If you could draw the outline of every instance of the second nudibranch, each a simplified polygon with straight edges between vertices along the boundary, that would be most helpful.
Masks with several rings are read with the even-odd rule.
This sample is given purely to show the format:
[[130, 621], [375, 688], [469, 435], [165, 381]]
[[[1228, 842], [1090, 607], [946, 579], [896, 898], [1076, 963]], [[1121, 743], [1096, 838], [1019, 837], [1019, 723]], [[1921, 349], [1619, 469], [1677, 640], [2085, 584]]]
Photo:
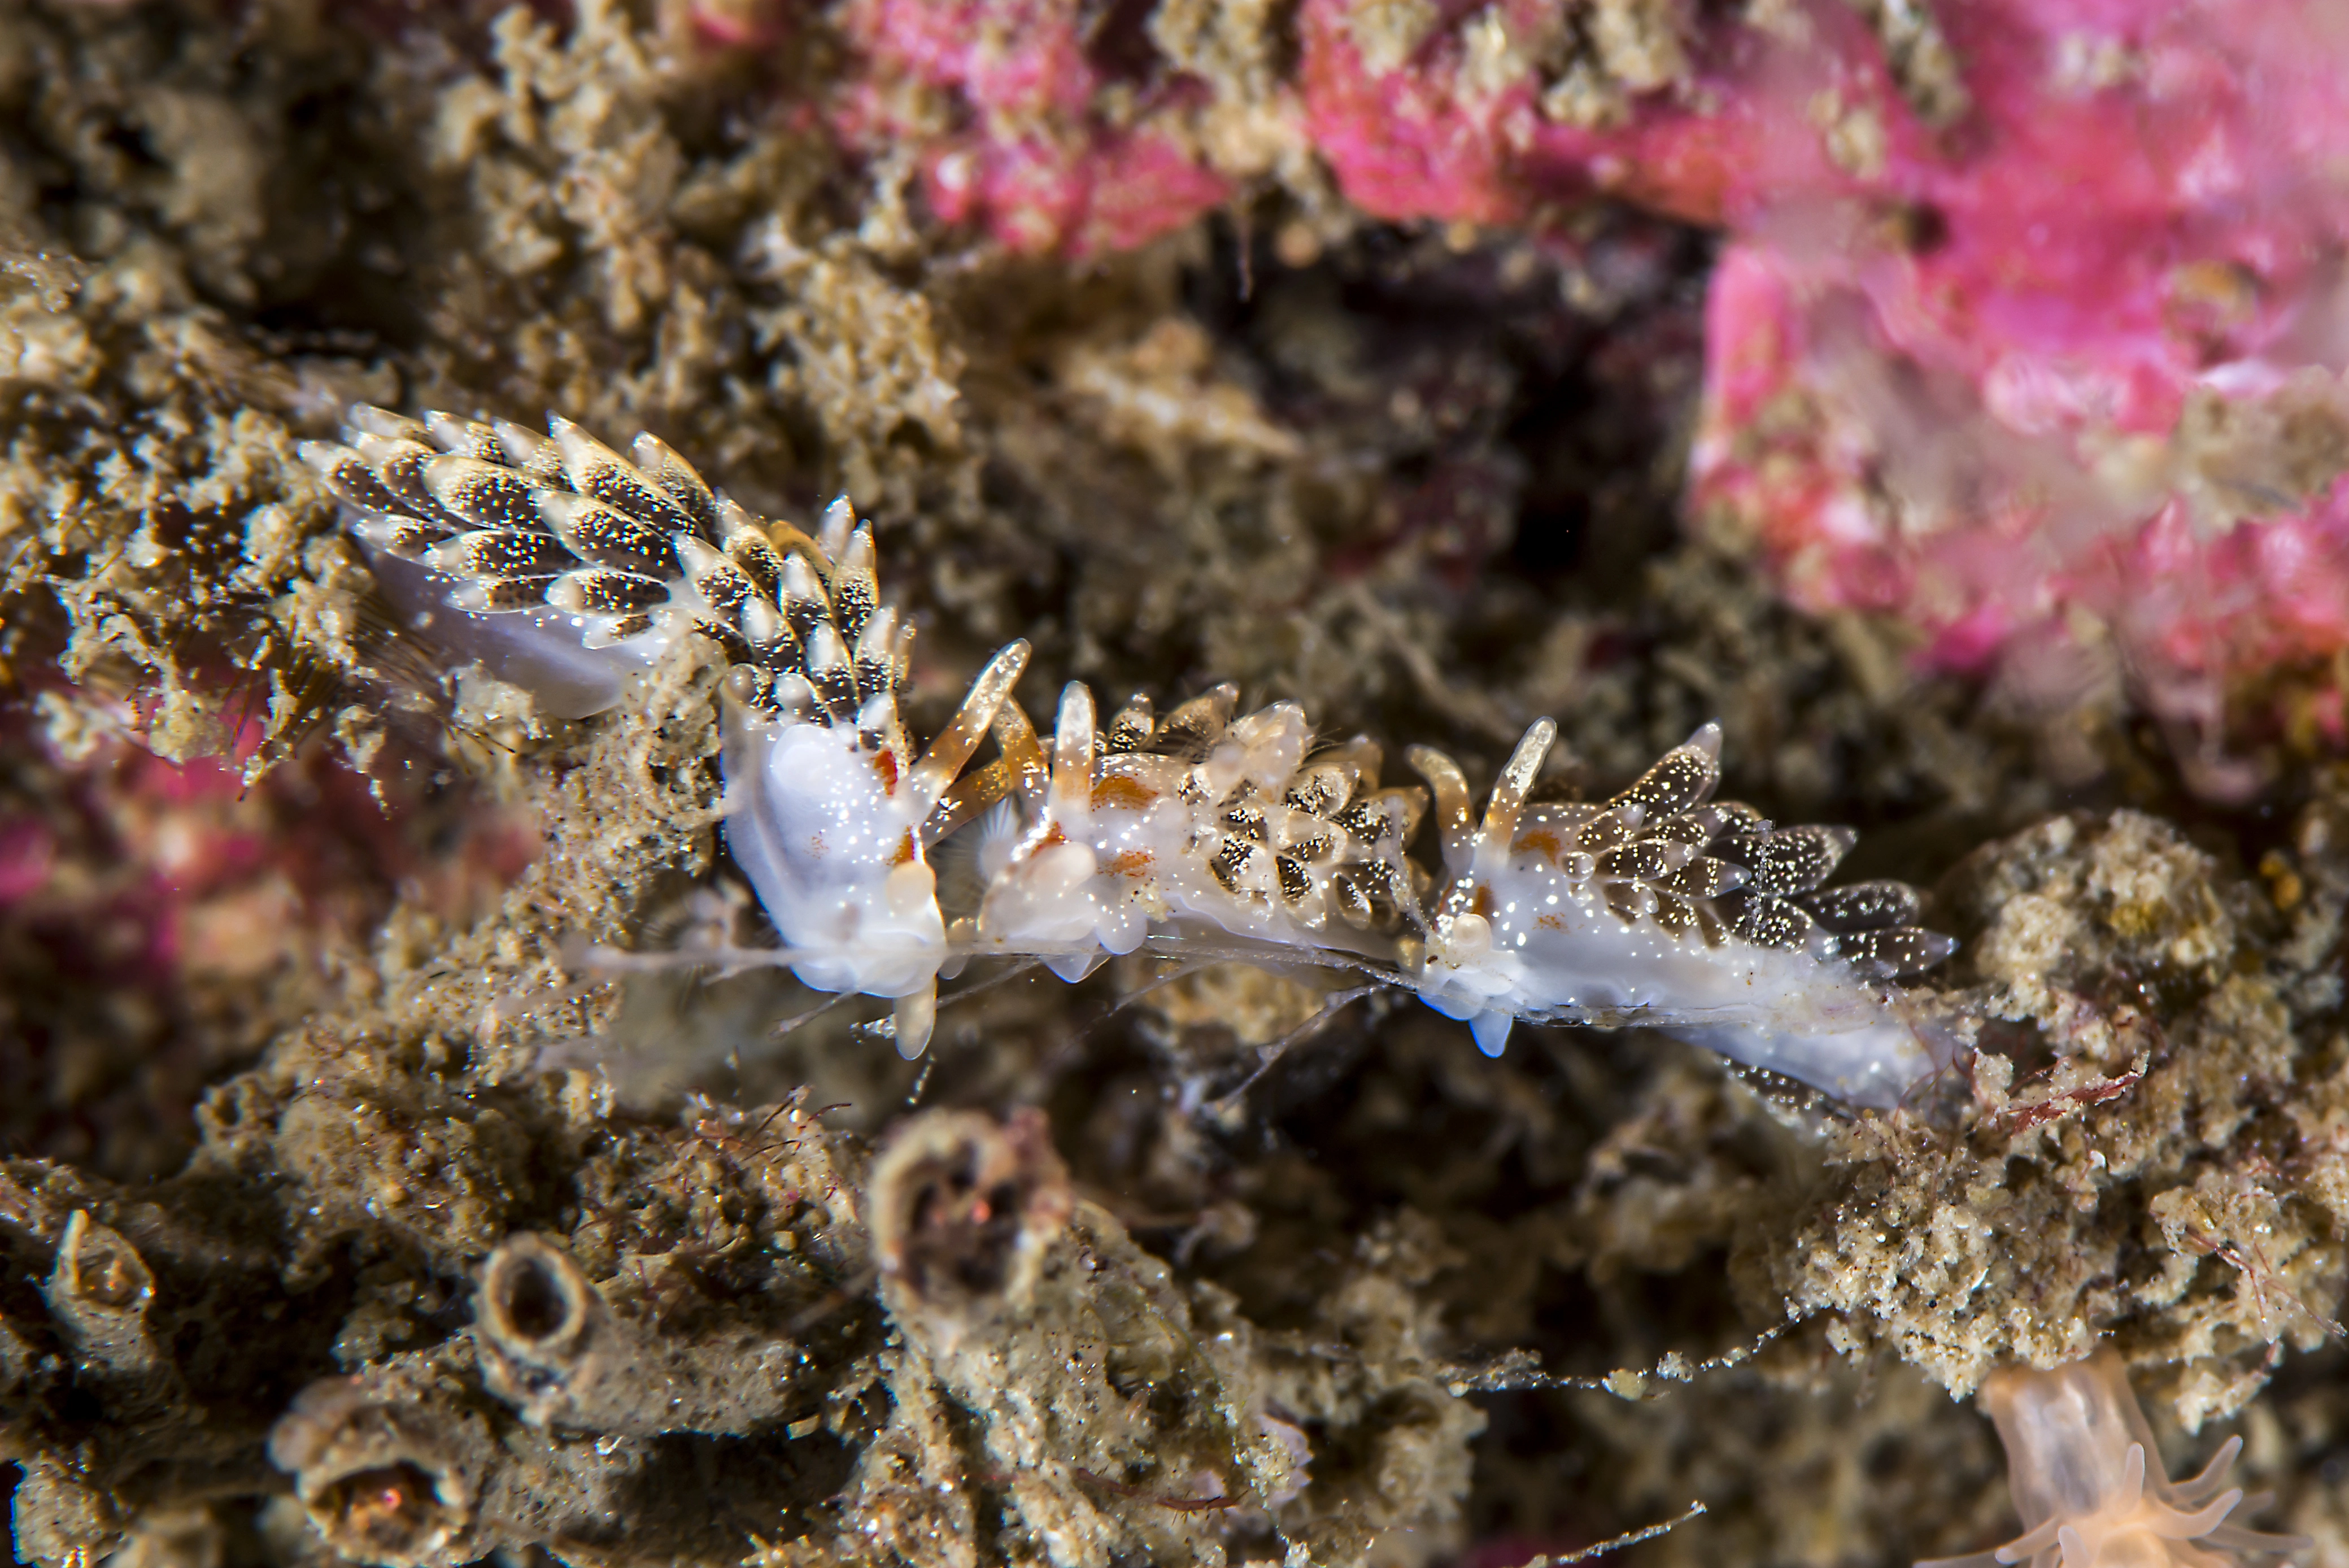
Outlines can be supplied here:
[[[1381, 751], [1364, 738], [1317, 750], [1303, 709], [1286, 702], [1236, 719], [1236, 689], [1221, 686], [1160, 718], [1139, 698], [1102, 723], [1088, 688], [1063, 691], [1048, 749], [1011, 694], [1030, 650], [1018, 641], [995, 655], [936, 740], [917, 751], [895, 708], [908, 669], [910, 630], [878, 597], [872, 535], [836, 501], [816, 535], [752, 518], [649, 435], [625, 458], [558, 417], [544, 439], [516, 425], [356, 408], [343, 443], [306, 443], [304, 455], [339, 493], [388, 597], [448, 654], [537, 692], [555, 714], [584, 717], [624, 701], [630, 680], [689, 631], [712, 638], [732, 664], [723, 687], [724, 836], [778, 935], [784, 961], [811, 988], [892, 999], [898, 1049], [917, 1055], [933, 1032], [938, 976], [990, 953], [1039, 958], [1067, 978], [1144, 944], [1185, 956], [1367, 969], [1469, 1023], [1481, 1048], [1497, 1055], [1515, 1020], [1653, 1025], [1863, 1106], [1892, 1106], [1938, 1065], [1888, 980], [1939, 962], [1955, 944], [1917, 926], [1918, 894], [1892, 881], [1822, 887], [1852, 836], [1839, 828], [1775, 829], [1747, 806], [1714, 803], [1721, 732], [1708, 724], [1616, 798], [1592, 805], [1527, 799], [1556, 727], [1537, 722], [1505, 768], [1480, 819], [1457, 764], [1423, 746], [1407, 753], [1428, 789], [1381, 786]], [[930, 851], [960, 831], [977, 835], [981, 890], [975, 908], [950, 919], [940, 905]], [[1406, 854], [1432, 799], [1441, 843], [1440, 874]], [[999, 759], [968, 765], [991, 732]]]

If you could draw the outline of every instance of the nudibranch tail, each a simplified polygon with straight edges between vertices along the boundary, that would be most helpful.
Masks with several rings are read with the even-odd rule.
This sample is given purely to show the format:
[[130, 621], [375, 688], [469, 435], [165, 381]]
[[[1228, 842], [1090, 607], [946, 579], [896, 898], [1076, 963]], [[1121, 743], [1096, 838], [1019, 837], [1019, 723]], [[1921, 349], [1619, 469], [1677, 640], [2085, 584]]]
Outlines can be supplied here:
[[[1941, 1064], [1877, 981], [1937, 963], [1955, 948], [1951, 940], [1909, 924], [1921, 903], [1914, 890], [1889, 882], [1823, 892], [1821, 885], [1854, 840], [1847, 829], [1805, 826], [1778, 830], [1746, 805], [1712, 801], [1719, 782], [1720, 729], [1708, 723], [1616, 797], [1600, 804], [1523, 803], [1551, 733], [1545, 720], [1529, 731], [1497, 784], [1482, 829], [1455, 852], [1447, 840], [1447, 864], [1465, 863], [1435, 907], [1415, 988], [1433, 1007], [1470, 1022], [1482, 1048], [1497, 1054], [1515, 1019], [1649, 1023], [1860, 1105], [1889, 1106]], [[1454, 823], [1467, 815], [1456, 766], [1423, 747], [1412, 755]]]
[[[994, 655], [939, 735], [917, 752], [899, 712], [913, 628], [881, 596], [874, 539], [843, 497], [810, 533], [754, 518], [649, 434], [623, 456], [557, 416], [543, 438], [512, 424], [352, 409], [343, 441], [303, 449], [338, 494], [384, 587], [448, 649], [532, 691], [556, 714], [584, 717], [624, 701], [630, 680], [690, 633], [711, 639], [732, 666], [722, 685], [725, 839], [781, 940], [777, 957], [812, 988], [892, 999], [898, 1049], [916, 1055], [930, 1038], [941, 971], [988, 953], [1040, 960], [1066, 979], [1136, 948], [1365, 970], [1468, 1022], [1481, 1048], [1499, 1054], [1515, 1020], [1654, 1025], [1861, 1105], [1891, 1106], [1940, 1064], [1885, 981], [1939, 963], [1955, 944], [1919, 925], [1920, 896], [1899, 882], [1824, 886], [1854, 838], [1845, 828], [1774, 826], [1748, 806], [1716, 802], [1722, 732], [1708, 723], [1611, 800], [1570, 804], [1533, 798], [1557, 726], [1535, 722], [1504, 767], [1480, 818], [1461, 767], [1427, 746], [1405, 753], [1427, 788], [1382, 786], [1381, 748], [1365, 737], [1318, 747], [1302, 707], [1285, 701], [1241, 716], [1235, 686], [1216, 686], [1164, 715], [1138, 695], [1102, 723], [1090, 689], [1063, 689], [1048, 747], [1011, 693], [1030, 654], [1019, 641]], [[948, 922], [927, 853], [967, 828], [981, 832], [976, 907]], [[1432, 809], [1442, 874], [1414, 862], [1407, 848]], [[972, 765], [990, 733], [1000, 756]]]

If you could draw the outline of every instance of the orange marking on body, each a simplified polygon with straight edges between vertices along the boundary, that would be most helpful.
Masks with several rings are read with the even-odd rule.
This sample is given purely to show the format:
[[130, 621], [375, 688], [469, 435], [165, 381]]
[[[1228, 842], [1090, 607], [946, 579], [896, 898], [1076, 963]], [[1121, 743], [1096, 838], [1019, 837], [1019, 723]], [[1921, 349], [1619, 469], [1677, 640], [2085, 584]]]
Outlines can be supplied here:
[[909, 829], [905, 834], [891, 862], [893, 867], [905, 864], [917, 858], [918, 851], [914, 834]]
[[1136, 810], [1145, 807], [1157, 798], [1156, 792], [1129, 778], [1120, 775], [1110, 775], [1094, 786], [1092, 800], [1093, 810], [1111, 808]]
[[1567, 922], [1562, 917], [1555, 913], [1547, 913], [1538, 916], [1535, 923], [1539, 928], [1561, 930], [1568, 929]]
[[1113, 875], [1133, 877], [1140, 877], [1148, 872], [1154, 858], [1150, 852], [1142, 850], [1129, 850], [1121, 853], [1110, 862], [1107, 870]]
[[893, 751], [885, 747], [874, 754], [872, 765], [881, 781], [885, 791], [893, 794], [900, 776], [897, 758]]
[[1518, 837], [1512, 846], [1512, 853], [1537, 852], [1554, 865], [1559, 862], [1564, 852], [1563, 842], [1555, 831], [1547, 827], [1537, 827], [1526, 832]]
[[1489, 918], [1495, 907], [1489, 887], [1480, 885], [1475, 890], [1470, 901], [1469, 911], [1478, 916]]

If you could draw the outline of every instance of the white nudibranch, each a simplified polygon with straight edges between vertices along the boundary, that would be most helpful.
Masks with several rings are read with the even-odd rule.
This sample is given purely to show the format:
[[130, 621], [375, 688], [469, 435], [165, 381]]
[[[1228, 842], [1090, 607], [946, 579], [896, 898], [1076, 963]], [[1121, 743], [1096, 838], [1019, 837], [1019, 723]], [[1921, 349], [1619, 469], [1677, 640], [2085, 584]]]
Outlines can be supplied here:
[[[878, 598], [872, 535], [836, 500], [816, 535], [751, 517], [650, 435], [636, 436], [630, 461], [556, 417], [550, 436], [434, 413], [419, 420], [354, 407], [343, 443], [305, 443], [303, 455], [336, 492], [388, 596], [448, 649], [531, 691], [558, 717], [601, 712], [688, 631], [709, 637], [733, 663], [723, 687], [725, 839], [780, 938], [780, 958], [812, 989], [894, 999], [898, 1049], [918, 1055], [933, 1029], [938, 980], [976, 956], [1025, 956], [1074, 980], [1108, 956], [1135, 950], [1367, 971], [1469, 1024], [1481, 1049], [1497, 1056], [1515, 1020], [1656, 1027], [1861, 1106], [1890, 1106], [1945, 1061], [1887, 981], [1940, 962], [1956, 944], [1917, 925], [1919, 894], [1897, 881], [1822, 886], [1854, 838], [1847, 829], [1774, 826], [1747, 806], [1714, 802], [1721, 732], [1709, 723], [1617, 797], [1594, 805], [1527, 799], [1556, 726], [1535, 723], [1506, 766], [1480, 819], [1458, 765], [1425, 746], [1406, 754], [1429, 788], [1381, 786], [1381, 749], [1363, 737], [1318, 748], [1302, 708], [1285, 701], [1236, 719], [1237, 689], [1221, 685], [1160, 717], [1139, 697], [1101, 724], [1091, 691], [1064, 689], [1048, 748], [1011, 693], [1030, 650], [1015, 641], [988, 663], [944, 732], [917, 753], [897, 713], [913, 629]], [[962, 830], [979, 836], [977, 907], [950, 918], [940, 905], [931, 851]], [[1432, 799], [1442, 850], [1438, 874], [1405, 853]], [[989, 732], [1000, 757], [967, 766]]]

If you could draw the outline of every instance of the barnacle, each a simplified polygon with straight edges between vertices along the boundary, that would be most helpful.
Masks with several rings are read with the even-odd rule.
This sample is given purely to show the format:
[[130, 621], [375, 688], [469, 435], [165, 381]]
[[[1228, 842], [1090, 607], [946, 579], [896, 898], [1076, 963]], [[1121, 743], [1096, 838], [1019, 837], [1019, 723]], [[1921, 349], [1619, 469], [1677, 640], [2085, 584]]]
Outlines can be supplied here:
[[272, 1461], [294, 1477], [296, 1496], [327, 1542], [349, 1558], [400, 1568], [436, 1561], [471, 1524], [480, 1491], [479, 1477], [463, 1456], [464, 1445], [443, 1412], [413, 1399], [387, 1396], [357, 1379], [332, 1379], [303, 1391], [270, 1435]]
[[507, 1238], [482, 1264], [475, 1323], [479, 1361], [486, 1386], [536, 1428], [635, 1436], [686, 1432], [740, 1434], [777, 1418], [796, 1397], [795, 1376], [807, 1359], [789, 1339], [745, 1324], [689, 1340], [624, 1319], [564, 1248], [538, 1235], [523, 1233]]
[[567, 1253], [540, 1237], [527, 1234], [510, 1238], [483, 1263], [477, 1303], [476, 1329], [484, 1379], [492, 1391], [513, 1403], [532, 1424], [543, 1426], [574, 1402], [575, 1391], [594, 1383], [614, 1333], [609, 1307]]
[[76, 1208], [64, 1227], [52, 1272], [40, 1289], [51, 1316], [75, 1355], [79, 1377], [109, 1389], [124, 1408], [149, 1417], [182, 1404], [187, 1389], [170, 1350], [169, 1327], [156, 1312], [157, 1284], [151, 1270], [129, 1239]]
[[92, 1220], [85, 1210], [75, 1210], [66, 1226], [52, 1274], [43, 1287], [43, 1294], [60, 1326], [86, 1357], [119, 1377], [162, 1376], [168, 1362], [153, 1341], [146, 1318], [155, 1293], [153, 1275], [130, 1242], [112, 1229]]
[[1000, 1124], [981, 1113], [936, 1111], [916, 1117], [898, 1128], [874, 1162], [871, 1177], [871, 1220], [875, 1258], [884, 1274], [921, 1305], [958, 1313], [997, 1303], [1022, 1306], [1032, 1290], [1043, 1251], [1066, 1223], [1073, 1202], [1069, 1181], [1041, 1115], [1030, 1108]]
[[2230, 1438], [2199, 1475], [2175, 1482], [2160, 1474], [2154, 1438], [2117, 1355], [2106, 1348], [2082, 1361], [2045, 1372], [2025, 1367], [2002, 1368], [1985, 1383], [1982, 1397], [2007, 1451], [2012, 1494], [2026, 1527], [2023, 1535], [1987, 1552], [1918, 1564], [1918, 1568], [1992, 1568], [2027, 1562], [2037, 1568], [2220, 1568], [2242, 1553], [2290, 1553], [2310, 1544], [2302, 1538], [2260, 1533], [2228, 1521], [2237, 1508], [2261, 1503], [2224, 1483], [2242, 1440]]
[[[1318, 749], [1303, 708], [1287, 701], [1237, 717], [1237, 688], [1222, 684], [1159, 717], [1138, 699], [1102, 726], [1089, 688], [1063, 690], [1048, 747], [1011, 693], [1030, 650], [1016, 640], [994, 656], [937, 739], [917, 752], [896, 711], [912, 629], [880, 598], [873, 538], [842, 498], [815, 534], [754, 519], [648, 434], [625, 458], [557, 416], [548, 435], [435, 413], [417, 421], [361, 406], [339, 444], [309, 443], [304, 454], [339, 493], [388, 591], [454, 656], [478, 658], [562, 713], [584, 716], [624, 700], [628, 680], [690, 632], [709, 638], [733, 664], [725, 683], [726, 840], [781, 941], [778, 959], [812, 988], [892, 998], [897, 1048], [919, 1055], [933, 1032], [938, 978], [974, 955], [1040, 959], [1066, 979], [1136, 948], [1356, 969], [1415, 992], [1497, 1055], [1515, 1020], [1654, 1025], [1864, 1106], [1893, 1106], [1948, 1055], [1882, 981], [1939, 963], [1955, 944], [1916, 925], [1920, 898], [1897, 882], [1823, 888], [1855, 836], [1840, 827], [1775, 827], [1747, 806], [1716, 802], [1720, 728], [1707, 724], [1615, 798], [1593, 805], [1527, 802], [1556, 726], [1536, 722], [1504, 770], [1479, 820], [1459, 766], [1426, 746], [1406, 753], [1427, 790], [1381, 785], [1381, 748], [1364, 737]], [[982, 816], [978, 907], [948, 924], [927, 852]], [[1441, 877], [1408, 857], [1431, 797], [1441, 846]], [[990, 730], [1001, 756], [983, 768], [967, 766]]]

